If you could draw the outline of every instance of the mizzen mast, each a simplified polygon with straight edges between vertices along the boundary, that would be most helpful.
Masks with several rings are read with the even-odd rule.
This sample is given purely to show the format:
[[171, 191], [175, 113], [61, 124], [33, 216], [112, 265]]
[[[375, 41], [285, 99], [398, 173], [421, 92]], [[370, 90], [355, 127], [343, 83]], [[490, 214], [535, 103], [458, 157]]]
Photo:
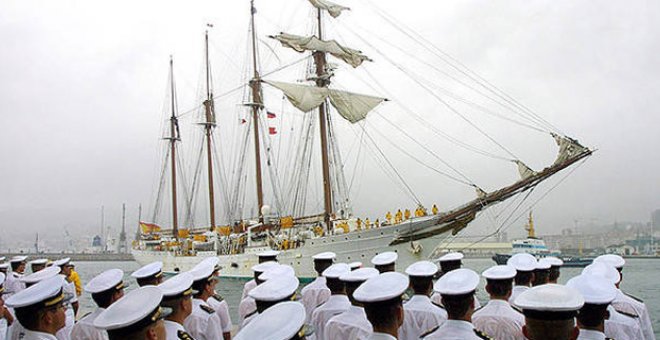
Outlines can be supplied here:
[[173, 59], [170, 55], [170, 64], [171, 106], [170, 129], [170, 137], [168, 139], [170, 144], [171, 168], [171, 180], [172, 202], [172, 230], [174, 238], [178, 241], [178, 219], [177, 202], [176, 159], [176, 142], [180, 140], [178, 123], [178, 119], [176, 115], [175, 84], [174, 82], [173, 63]]
[[205, 127], [205, 136], [207, 147], [207, 158], [208, 180], [209, 205], [210, 217], [210, 230], [215, 231], [215, 207], [214, 196], [213, 173], [212, 140], [212, 131], [216, 124], [214, 110], [212, 89], [211, 88], [211, 81], [209, 55], [208, 44], [208, 30], [205, 33], [205, 53], [206, 75], [206, 81], [207, 97], [203, 104], [205, 108], [205, 115], [206, 121], [200, 124]]
[[253, 77], [250, 81], [250, 84], [252, 96], [251, 102], [249, 104], [252, 108], [252, 119], [254, 126], [254, 140], [256, 171], [256, 184], [259, 221], [263, 223], [264, 217], [261, 210], [264, 204], [262, 180], [261, 158], [259, 134], [259, 112], [263, 107], [263, 100], [261, 96], [261, 88], [260, 75], [257, 66], [256, 36], [254, 14], [256, 13], [256, 9], [254, 6], [254, 0], [251, 0], [251, 31], [253, 59]]
[[[327, 102], [324, 100], [319, 107], [320, 132], [321, 142], [322, 169], [323, 177], [324, 201], [324, 220], [328, 231], [332, 230], [331, 221], [331, 216], [333, 211], [332, 198], [332, 193], [330, 179], [329, 159], [328, 154], [327, 127]], [[330, 83], [330, 77], [325, 74], [326, 68], [326, 53], [318, 50], [313, 52], [314, 60], [316, 68], [316, 87], [327, 88]], [[320, 7], [317, 9], [318, 29], [318, 39], [323, 39], [322, 20], [322, 11]]]

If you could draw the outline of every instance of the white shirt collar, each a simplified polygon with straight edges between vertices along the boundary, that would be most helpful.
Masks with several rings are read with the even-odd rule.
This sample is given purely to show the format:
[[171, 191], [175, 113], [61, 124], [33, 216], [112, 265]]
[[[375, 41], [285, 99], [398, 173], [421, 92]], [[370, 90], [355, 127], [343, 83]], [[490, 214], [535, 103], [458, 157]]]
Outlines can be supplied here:
[[367, 339], [372, 340], [396, 340], [396, 338], [389, 334], [377, 332], [375, 332]]
[[595, 340], [603, 340], [606, 338], [604, 333], [603, 333], [599, 331], [584, 329], [580, 329], [578, 339]]
[[507, 305], [505, 306], [510, 306], [510, 304], [508, 301], [497, 299], [491, 299], [487, 304], [487, 305], [502, 306]]
[[470, 322], [462, 320], [454, 320], [448, 319], [450, 320], [445, 321], [442, 326], [446, 326], [449, 327], [462, 329], [472, 331], [474, 330], [474, 326]]

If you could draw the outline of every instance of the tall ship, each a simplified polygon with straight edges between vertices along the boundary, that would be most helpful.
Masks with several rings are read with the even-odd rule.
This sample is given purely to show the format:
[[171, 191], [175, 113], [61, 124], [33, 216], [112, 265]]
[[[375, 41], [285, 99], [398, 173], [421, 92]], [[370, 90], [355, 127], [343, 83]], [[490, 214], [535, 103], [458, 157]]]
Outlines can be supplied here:
[[[389, 40], [383, 43], [396, 49], [404, 61], [400, 63], [393, 53], [381, 53], [376, 41], [363, 38], [361, 30], [351, 30], [356, 40], [364, 42], [384, 63], [398, 73], [388, 79], [399, 91], [390, 90], [376, 77], [378, 63], [358, 50], [342, 45], [329, 34], [340, 32], [338, 18], [349, 8], [326, 0], [305, 0], [313, 16], [308, 36], [271, 32], [265, 40], [256, 30], [257, 9], [253, 0], [246, 7], [250, 15], [245, 75], [236, 88], [215, 96], [208, 30], [205, 35], [204, 67], [200, 101], [194, 110], [179, 112], [173, 63], [170, 59], [167, 118], [163, 136], [166, 145], [152, 211], [142, 219], [131, 252], [139, 264], [163, 260], [165, 270], [187, 270], [206, 257], [219, 257], [222, 276], [245, 278], [252, 277], [251, 267], [258, 262], [256, 254], [269, 250], [280, 251], [278, 261], [293, 266], [299, 278], [315, 277], [310, 257], [319, 252], [334, 251], [339, 262], [368, 262], [374, 255], [386, 251], [398, 252], [400, 269], [420, 259], [429, 259], [441, 241], [458, 235], [485, 210], [517, 196], [525, 201], [539, 184], [565, 169], [583, 162], [593, 151], [565, 135], [531, 110], [437, 48], [384, 11], [373, 9], [383, 20], [393, 24], [406, 44], [416, 44], [417, 51]], [[559, 146], [554, 162], [538, 171], [532, 170], [506, 141], [498, 141], [490, 123], [480, 124], [473, 118], [479, 114], [526, 131], [519, 136], [524, 139], [530, 134]], [[517, 169], [517, 176], [503, 176], [505, 185], [477, 185], [473, 172], [463, 169], [470, 159], [452, 159], [455, 149], [500, 165], [492, 169]], [[433, 201], [454, 196], [436, 188], [436, 183], [449, 182], [461, 188], [465, 202], [441, 211]], [[356, 187], [380, 177], [390, 179], [372, 184], [361, 212], [354, 208]], [[401, 197], [408, 200], [410, 206], [371, 212], [364, 206], [383, 206]], [[221, 105], [239, 107], [237, 115], [216, 112]], [[448, 71], [422, 57], [422, 51], [446, 64]], [[227, 104], [230, 93], [242, 92], [239, 103]], [[183, 119], [190, 120], [190, 135], [183, 135]], [[420, 127], [411, 132], [403, 126], [412, 120]], [[473, 144], [473, 138], [489, 143], [489, 148]], [[422, 65], [424, 71], [418, 74], [408, 64]], [[356, 86], [370, 94], [352, 92]], [[346, 136], [353, 136], [351, 141], [339, 143]], [[282, 120], [278, 126], [271, 126], [274, 120]], [[444, 74], [447, 83], [437, 80]], [[511, 137], [508, 129], [502, 138]], [[402, 171], [413, 169], [411, 176]], [[355, 74], [367, 80], [357, 81]], [[281, 60], [293, 56], [292, 62]]]

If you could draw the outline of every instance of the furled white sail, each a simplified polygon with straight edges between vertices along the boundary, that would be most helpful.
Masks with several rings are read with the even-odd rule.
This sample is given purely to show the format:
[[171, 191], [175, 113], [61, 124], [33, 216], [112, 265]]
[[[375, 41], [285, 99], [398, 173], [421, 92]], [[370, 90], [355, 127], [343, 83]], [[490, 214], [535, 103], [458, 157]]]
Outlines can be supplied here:
[[536, 172], [530, 168], [520, 160], [513, 161], [517, 164], [519, 173], [521, 177], [523, 180], [531, 177], [537, 174], [537, 172]]
[[360, 65], [366, 60], [371, 61], [367, 56], [363, 55], [360, 51], [342, 46], [334, 40], [325, 41], [319, 39], [315, 36], [306, 37], [285, 33], [281, 33], [278, 35], [269, 37], [280, 41], [283, 46], [291, 48], [298, 52], [311, 51], [319, 51], [329, 53], [347, 63], [355, 68]]
[[569, 137], [565, 137], [552, 133], [552, 137], [554, 138], [556, 142], [559, 147], [559, 151], [555, 163], [556, 164], [563, 162], [587, 150], [584, 146], [580, 145], [578, 141]]
[[337, 110], [340, 115], [351, 123], [355, 123], [365, 118], [369, 112], [386, 99], [379, 97], [359, 94], [343, 91], [314, 86], [294, 84], [274, 81], [264, 81], [282, 91], [283, 91], [288, 100], [297, 108], [303, 112], [307, 112], [318, 107], [325, 99], [329, 97], [331, 103]]
[[345, 10], [349, 10], [350, 8], [328, 1], [324, 0], [309, 0], [312, 5], [317, 8], [325, 10], [334, 18], [338, 17], [344, 9]]

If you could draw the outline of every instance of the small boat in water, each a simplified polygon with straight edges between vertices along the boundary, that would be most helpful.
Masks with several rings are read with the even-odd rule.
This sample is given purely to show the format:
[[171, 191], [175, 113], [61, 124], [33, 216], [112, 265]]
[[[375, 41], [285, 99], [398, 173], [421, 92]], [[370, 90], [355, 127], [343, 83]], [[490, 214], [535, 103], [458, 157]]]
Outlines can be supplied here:
[[512, 241], [512, 254], [501, 254], [497, 253], [491, 257], [498, 265], [505, 265], [510, 257], [514, 254], [521, 253], [527, 253], [533, 255], [538, 258], [542, 258], [548, 256], [553, 256], [561, 259], [564, 263], [563, 267], [584, 267], [592, 263], [593, 258], [586, 258], [575, 256], [569, 256], [563, 255], [558, 251], [550, 251], [545, 244], [544, 240], [535, 236], [534, 224], [532, 214], [530, 211], [527, 225], [524, 227], [528, 234], [527, 238]]

